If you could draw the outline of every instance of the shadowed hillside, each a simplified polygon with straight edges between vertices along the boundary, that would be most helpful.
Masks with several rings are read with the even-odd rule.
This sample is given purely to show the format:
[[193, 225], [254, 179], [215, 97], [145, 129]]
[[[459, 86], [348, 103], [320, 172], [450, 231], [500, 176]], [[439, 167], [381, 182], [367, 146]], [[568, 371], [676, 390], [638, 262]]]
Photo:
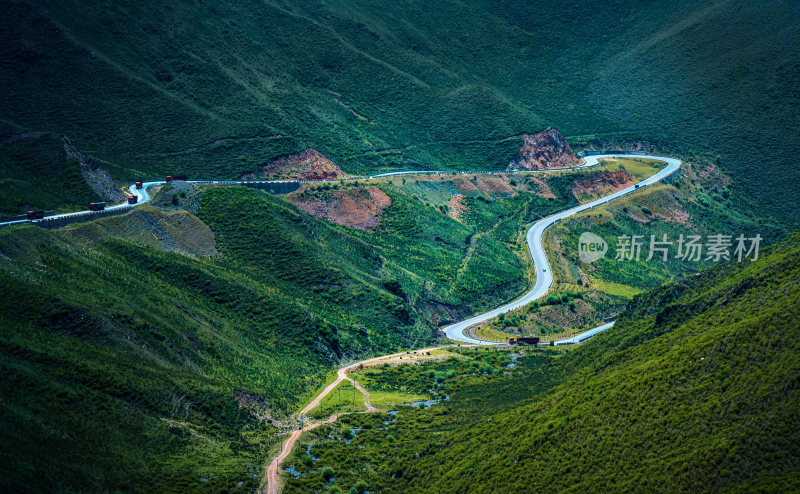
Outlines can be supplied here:
[[[709, 153], [732, 178], [736, 202], [796, 224], [794, 209], [783, 204], [783, 198], [796, 198], [798, 137], [800, 13], [793, 3], [736, 1], [698, 2], [580, 1], [572, 3], [501, 1], [440, 2], [432, 9], [427, 3], [264, 1], [153, 4], [148, 2], [31, 1], [5, 1], [0, 38], [0, 77], [5, 93], [0, 105], [0, 135], [8, 136], [31, 130], [68, 136], [80, 150], [102, 160], [115, 178], [125, 180], [181, 172], [196, 176], [234, 177], [263, 165], [271, 159], [313, 147], [349, 173], [408, 167], [479, 169], [506, 167], [523, 142], [519, 135], [554, 125], [575, 143], [617, 143], [623, 139], [646, 139], [678, 153]], [[40, 159], [52, 152], [52, 141], [41, 140]], [[65, 165], [55, 159], [47, 163], [53, 168]]]

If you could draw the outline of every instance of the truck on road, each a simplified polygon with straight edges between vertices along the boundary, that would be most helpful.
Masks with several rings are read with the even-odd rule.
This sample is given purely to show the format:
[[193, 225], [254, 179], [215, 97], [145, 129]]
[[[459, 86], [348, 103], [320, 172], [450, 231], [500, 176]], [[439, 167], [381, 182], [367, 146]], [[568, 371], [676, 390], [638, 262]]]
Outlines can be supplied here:
[[538, 337], [520, 337], [516, 338], [512, 337], [513, 338], [509, 338], [509, 345], [537, 345], [541, 339]]

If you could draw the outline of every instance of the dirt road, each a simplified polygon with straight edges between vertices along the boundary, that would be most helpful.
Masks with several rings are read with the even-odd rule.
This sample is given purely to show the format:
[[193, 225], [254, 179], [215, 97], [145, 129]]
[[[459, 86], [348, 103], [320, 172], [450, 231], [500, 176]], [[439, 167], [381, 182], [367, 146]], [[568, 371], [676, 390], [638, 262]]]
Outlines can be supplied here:
[[[325, 397], [329, 394], [344, 380], [351, 382], [358, 391], [362, 393], [366, 409], [365, 413], [371, 413], [378, 410], [370, 403], [369, 392], [347, 374], [357, 368], [367, 367], [387, 363], [400, 363], [404, 357], [408, 361], [429, 360], [439, 357], [427, 355], [426, 354], [444, 347], [430, 348], [407, 352], [401, 352], [365, 360], [337, 370], [337, 379], [326, 387], [309, 403], [298, 413], [298, 417], [305, 415], [319, 405]], [[304, 431], [312, 430], [322, 425], [334, 422], [338, 418], [335, 414], [323, 421], [310, 423], [304, 426], [303, 430], [293, 430], [283, 444], [280, 453], [269, 464], [264, 475], [259, 492], [261, 494], [280, 494], [280, 482], [279, 469], [280, 465], [289, 455], [293, 447]]]

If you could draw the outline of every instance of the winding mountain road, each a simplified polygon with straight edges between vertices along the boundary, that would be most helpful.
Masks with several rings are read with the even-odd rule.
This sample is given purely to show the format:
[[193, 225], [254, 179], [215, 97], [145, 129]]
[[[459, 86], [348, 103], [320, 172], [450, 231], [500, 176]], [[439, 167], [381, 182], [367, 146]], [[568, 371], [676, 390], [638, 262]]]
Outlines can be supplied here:
[[[359, 177], [351, 177], [346, 180], [361, 180], [411, 174], [424, 175], [463, 174], [519, 174], [542, 173], [589, 168], [597, 165], [604, 158], [628, 158], [632, 156], [644, 159], [653, 159], [666, 162], [667, 166], [654, 175], [634, 185], [604, 197], [545, 218], [533, 224], [527, 232], [526, 239], [536, 273], [536, 280], [534, 286], [518, 299], [492, 310], [446, 327], [442, 329], [448, 338], [465, 343], [478, 344], [496, 344], [498, 343], [473, 338], [465, 335], [465, 330], [493, 318], [526, 305], [544, 296], [552, 285], [553, 277], [542, 242], [542, 237], [545, 230], [556, 222], [626, 195], [642, 187], [658, 182], [678, 170], [681, 164], [680, 160], [674, 158], [648, 155], [633, 155], [626, 153], [614, 153], [584, 157], [584, 164], [573, 167], [541, 170], [519, 171], [482, 171], [460, 172], [434, 171], [405, 171], [389, 172]], [[124, 203], [107, 207], [106, 211], [130, 208], [149, 201], [151, 197], [147, 190], [151, 187], [165, 184], [165, 181], [144, 182], [141, 189], [136, 189], [134, 184], [129, 187], [129, 192], [138, 199], [136, 204]], [[28, 223], [80, 216], [90, 217], [98, 213], [93, 211], [80, 211], [50, 216], [37, 220], [24, 219], [4, 222], [0, 222], [0, 227]], [[614, 325], [610, 323], [587, 331], [567, 339], [558, 341], [554, 344], [564, 344], [582, 341]], [[218, 180], [189, 180], [188, 183], [228, 185], [239, 185], [242, 181]], [[266, 180], [262, 181], [248, 181], [247, 183], [327, 182], [334, 182], [339, 180]]]
[[[648, 185], [659, 182], [679, 169], [682, 162], [673, 158], [653, 156], [637, 156], [643, 158], [654, 159], [665, 162], [667, 166], [652, 176], [632, 186], [586, 204], [581, 205], [545, 218], [533, 224], [525, 235], [536, 271], [536, 281], [533, 288], [516, 300], [510, 303], [442, 329], [449, 338], [461, 342], [472, 344], [499, 344], [468, 337], [464, 334], [465, 330], [475, 325], [495, 317], [500, 314], [516, 309], [544, 296], [552, 285], [553, 277], [543, 244], [543, 234], [546, 229], [558, 221], [603, 204], [607, 203]], [[300, 417], [314, 408], [344, 380], [350, 381], [364, 395], [367, 412], [376, 410], [370, 405], [367, 391], [346, 374], [358, 366], [377, 363], [382, 360], [404, 355], [406, 351], [370, 359], [339, 369], [336, 380], [329, 385], [313, 400], [299, 412]], [[287, 458], [296, 442], [302, 434], [303, 430], [294, 430], [283, 444], [280, 453], [270, 463], [265, 474], [260, 492], [264, 494], [280, 494], [280, 482], [279, 467], [282, 461]], [[556, 341], [554, 345], [561, 345], [579, 343], [613, 326], [611, 322], [562, 340]], [[602, 158], [614, 158], [631, 156], [623, 154], [610, 154], [586, 157], [586, 162], [581, 168], [595, 166]], [[326, 420], [310, 424], [304, 430], [310, 430], [324, 424], [332, 422], [336, 419], [332, 416]]]
[[[653, 159], [666, 162], [667, 166], [652, 176], [632, 186], [599, 199], [550, 216], [534, 223], [527, 232], [526, 239], [535, 268], [536, 278], [534, 286], [518, 299], [492, 310], [446, 327], [441, 330], [451, 339], [459, 342], [484, 345], [497, 343], [467, 337], [463, 332], [468, 328], [525, 305], [544, 296], [552, 285], [553, 277], [543, 244], [544, 231], [558, 221], [624, 196], [640, 188], [657, 182], [672, 174], [680, 168], [681, 162], [673, 158], [637, 154], [636, 158]], [[279, 465], [287, 457], [303, 432], [337, 420], [335, 414], [325, 420], [309, 423], [302, 429], [293, 430], [282, 446], [280, 452], [269, 464], [265, 472], [259, 492], [263, 494], [278, 494], [280, 490]], [[303, 416], [315, 408], [344, 380], [349, 381], [363, 394], [366, 414], [377, 410], [370, 403], [368, 391], [346, 374], [357, 366], [374, 364], [386, 359], [403, 356], [408, 352], [399, 352], [362, 361], [338, 370], [336, 379], [299, 412], [298, 416]], [[138, 198], [136, 205], [125, 203], [107, 207], [106, 210], [132, 208], [151, 199], [148, 188], [165, 184], [165, 181], [153, 181], [144, 183], [141, 189], [136, 189], [134, 184], [129, 187], [129, 192]], [[579, 169], [595, 166], [604, 158], [629, 158], [631, 154], [606, 154], [585, 157], [583, 165], [567, 168], [531, 171], [510, 172], [516, 174], [538, 173]], [[357, 180], [414, 174], [423, 175], [462, 174], [503, 174], [508, 172], [452, 172], [430, 171], [402, 171], [384, 173], [357, 178], [353, 177], [346, 180]], [[80, 211], [46, 217], [40, 220], [20, 220], [0, 222], [0, 226], [5, 226], [79, 216], [91, 217], [96, 211]], [[613, 326], [613, 322], [592, 329], [569, 338], [557, 341], [556, 345], [579, 343]], [[190, 183], [204, 184], [239, 185], [241, 181], [189, 180]], [[285, 183], [293, 180], [277, 181], [259, 181], [247, 183]], [[422, 350], [436, 350], [440, 347]], [[337, 180], [321, 180], [331, 182]]]
[[[234, 186], [242, 184], [266, 184], [332, 182], [365, 180], [404, 175], [456, 175], [460, 174], [479, 175], [524, 174], [544, 173], [562, 171], [575, 170], [594, 166], [599, 162], [593, 157], [586, 157], [584, 164], [571, 167], [546, 169], [542, 170], [498, 171], [436, 171], [432, 170], [387, 172], [359, 177], [351, 177], [343, 179], [308, 180], [250, 180], [246, 181], [236, 180], [186, 180], [190, 183], [201, 184], [229, 185]], [[150, 196], [146, 189], [150, 187], [167, 184], [167, 181], [144, 182], [141, 189], [137, 189], [133, 184], [129, 186], [130, 195], [137, 197], [137, 204], [123, 203], [106, 207], [105, 211], [133, 208], [150, 200]], [[45, 222], [64, 218], [84, 216], [88, 219], [103, 213], [95, 211], [85, 210], [48, 216], [37, 220], [22, 219], [0, 222], [0, 227], [30, 223]]]
[[[529, 229], [526, 235], [527, 244], [535, 267], [536, 279], [534, 286], [518, 299], [492, 310], [441, 329], [449, 338], [461, 342], [476, 344], [498, 344], [493, 342], [472, 338], [464, 334], [465, 330], [475, 325], [524, 306], [544, 296], [553, 283], [553, 275], [544, 248], [542, 239], [544, 231], [558, 221], [622, 197], [650, 184], [656, 183], [680, 169], [681, 161], [674, 158], [645, 155], [636, 158], [652, 159], [666, 162], [667, 166], [652, 176], [631, 186], [596, 200], [547, 217], [534, 223]], [[555, 342], [562, 344], [581, 341], [588, 339], [587, 334], [593, 335], [614, 325], [610, 323], [590, 330], [568, 339]], [[623, 158], [631, 156], [619, 153], [586, 157], [586, 166], [596, 165], [599, 160], [606, 158]]]

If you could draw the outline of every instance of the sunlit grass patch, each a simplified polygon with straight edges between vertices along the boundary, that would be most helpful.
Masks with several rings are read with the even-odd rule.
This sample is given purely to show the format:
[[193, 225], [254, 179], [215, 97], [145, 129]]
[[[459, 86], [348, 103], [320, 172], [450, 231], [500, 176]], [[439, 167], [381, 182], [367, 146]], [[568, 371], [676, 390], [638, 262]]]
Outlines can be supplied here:
[[605, 168], [609, 170], [624, 169], [634, 177], [635, 181], [640, 181], [650, 177], [664, 167], [664, 162], [651, 159], [633, 158], [606, 158], [600, 162], [606, 164]]
[[642, 293], [647, 290], [644, 289], [610, 281], [597, 279], [593, 279], [592, 282], [595, 288], [607, 294], [614, 296], [620, 296], [628, 298], [631, 298], [636, 295]]
[[392, 407], [408, 405], [414, 402], [428, 399], [428, 397], [423, 395], [391, 391], [370, 391], [370, 400], [372, 405], [381, 410], [391, 409]]
[[350, 381], [343, 381], [321, 401], [320, 405], [312, 410], [309, 414], [312, 418], [320, 418], [327, 417], [336, 413], [348, 413], [365, 411], [364, 398], [361, 392], [356, 389]]
[[509, 338], [514, 337], [514, 335], [493, 329], [489, 326], [484, 325], [479, 327], [475, 329], [475, 334], [478, 339], [489, 341], [500, 342], [507, 342]]

